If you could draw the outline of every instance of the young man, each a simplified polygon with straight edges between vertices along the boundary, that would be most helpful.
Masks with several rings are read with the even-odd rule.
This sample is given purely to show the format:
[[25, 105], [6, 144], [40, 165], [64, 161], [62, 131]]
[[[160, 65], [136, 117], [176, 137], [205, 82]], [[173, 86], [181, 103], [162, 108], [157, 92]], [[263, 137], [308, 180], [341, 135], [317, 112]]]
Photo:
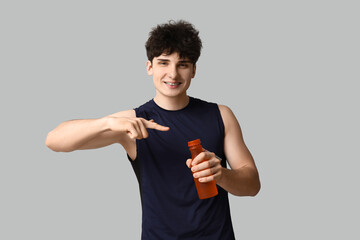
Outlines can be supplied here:
[[[189, 23], [181, 21], [159, 25], [151, 31], [146, 44], [148, 74], [153, 77], [156, 94], [152, 100], [133, 110], [122, 111], [99, 119], [75, 120], [64, 122], [48, 134], [46, 144], [51, 150], [66, 152], [82, 149], [94, 149], [117, 143], [121, 144], [126, 151], [139, 182], [143, 214], [142, 231], [142, 239], [191, 239], [222, 240], [235, 239], [230, 216], [228, 193], [239, 196], [255, 196], [260, 189], [259, 176], [253, 159], [244, 142], [239, 124], [231, 110], [225, 106], [207, 102], [188, 96], [187, 91], [196, 72], [196, 65], [202, 46], [197, 30]], [[203, 200], [198, 199], [193, 177], [205, 183], [216, 179], [219, 195]], [[187, 142], [200, 138], [205, 151], [191, 161]], [[229, 163], [230, 169], [226, 168]]]

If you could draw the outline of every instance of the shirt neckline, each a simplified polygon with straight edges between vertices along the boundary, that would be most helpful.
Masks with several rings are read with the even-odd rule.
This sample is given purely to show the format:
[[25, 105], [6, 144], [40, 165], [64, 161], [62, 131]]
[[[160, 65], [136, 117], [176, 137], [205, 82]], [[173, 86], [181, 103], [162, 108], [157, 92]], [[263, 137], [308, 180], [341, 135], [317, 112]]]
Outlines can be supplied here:
[[189, 100], [188, 104], [184, 107], [180, 109], [176, 110], [168, 110], [161, 107], [154, 101], [154, 99], [151, 100], [152, 104], [158, 109], [162, 111], [168, 112], [172, 113], [179, 112], [186, 110], [192, 103], [193, 101], [193, 97], [189, 96]]

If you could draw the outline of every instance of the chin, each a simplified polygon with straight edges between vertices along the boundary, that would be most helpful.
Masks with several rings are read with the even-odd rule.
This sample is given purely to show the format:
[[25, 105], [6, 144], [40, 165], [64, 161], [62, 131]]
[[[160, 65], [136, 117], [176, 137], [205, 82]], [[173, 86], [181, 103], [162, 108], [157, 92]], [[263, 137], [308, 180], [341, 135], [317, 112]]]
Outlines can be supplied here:
[[[162, 92], [161, 94], [166, 97], [172, 98], [176, 98], [184, 95], [184, 93], [182, 92], [176, 92], [178, 93], [171, 92], [173, 93], [169, 92], [171, 93], [167, 92]], [[186, 93], [185, 94], [186, 96]]]

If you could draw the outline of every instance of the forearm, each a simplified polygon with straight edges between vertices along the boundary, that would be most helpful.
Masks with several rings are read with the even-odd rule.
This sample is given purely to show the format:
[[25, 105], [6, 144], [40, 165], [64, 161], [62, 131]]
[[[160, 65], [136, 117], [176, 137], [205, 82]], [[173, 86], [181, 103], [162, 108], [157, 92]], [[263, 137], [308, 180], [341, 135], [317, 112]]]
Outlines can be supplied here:
[[73, 151], [80, 148], [80, 147], [99, 135], [100, 134], [109, 130], [106, 118], [100, 118], [98, 119], [92, 119], [72, 120], [62, 123], [48, 134], [46, 141], [46, 145], [51, 149], [58, 152], [68, 152]]
[[257, 170], [251, 167], [244, 166], [244, 167], [237, 169], [233, 170], [224, 168], [222, 168], [221, 178], [217, 180], [217, 184], [224, 189], [234, 195], [239, 196], [255, 196], [259, 192], [260, 188], [260, 182]]

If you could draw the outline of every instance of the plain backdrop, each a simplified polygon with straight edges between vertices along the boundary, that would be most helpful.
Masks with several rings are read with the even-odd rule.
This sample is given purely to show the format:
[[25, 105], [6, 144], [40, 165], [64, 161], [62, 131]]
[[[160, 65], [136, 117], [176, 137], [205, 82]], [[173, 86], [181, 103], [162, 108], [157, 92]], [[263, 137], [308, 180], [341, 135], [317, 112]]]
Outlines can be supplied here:
[[262, 188], [256, 198], [229, 196], [236, 239], [359, 239], [359, 135], [360, 19], [358, 1], [309, 0], [297, 1], [187, 1], [82, 1], [78, 0], [48, 1], [5, 1], [0, 2], [0, 94], [1, 114], [0, 137], [1, 141], [0, 190], [0, 240], [35, 239], [39, 240], [118, 239], [139, 239], [141, 232], [141, 205], [137, 180], [124, 151], [119, 144], [101, 149], [60, 153], [53, 152], [45, 146], [46, 134], [63, 121], [82, 118], [96, 118], [138, 106], [154, 97], [153, 81], [145, 72], [146, 57], [144, 44], [152, 27], [170, 20], [184, 19], [193, 23], [200, 33], [203, 43], [203, 50], [197, 66], [197, 74], [189, 90], [189, 95], [228, 106], [233, 110], [241, 125], [246, 143], [254, 157], [260, 173]]

